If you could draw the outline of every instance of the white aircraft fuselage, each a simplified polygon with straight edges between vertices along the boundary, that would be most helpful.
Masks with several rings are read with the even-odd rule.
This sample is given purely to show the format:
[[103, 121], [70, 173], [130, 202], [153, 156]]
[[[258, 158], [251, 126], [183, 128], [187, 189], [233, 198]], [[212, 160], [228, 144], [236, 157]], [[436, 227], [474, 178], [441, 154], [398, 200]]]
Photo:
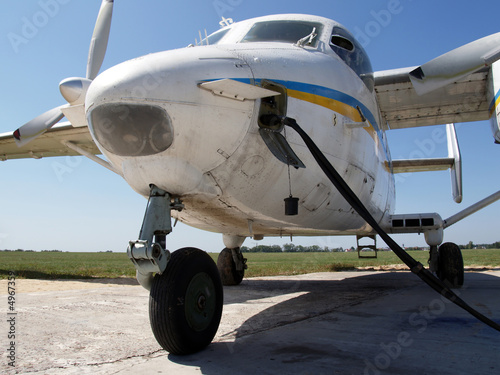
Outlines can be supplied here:
[[[438, 213], [393, 215], [395, 192], [393, 173], [450, 169], [453, 198], [458, 204], [462, 199], [461, 156], [453, 123], [491, 119], [494, 139], [500, 144], [500, 32], [464, 45], [420, 66], [373, 73], [369, 59], [360, 45], [342, 25], [326, 18], [303, 15], [283, 15], [263, 17], [228, 25], [200, 41], [200, 45], [148, 55], [118, 65], [100, 74], [110, 32], [113, 0], [103, 0], [92, 38], [85, 78], [71, 77], [59, 83], [61, 94], [68, 103], [44, 112], [10, 134], [0, 135], [0, 159], [68, 155], [83, 155], [121, 175], [134, 190], [149, 199], [138, 240], [129, 242], [127, 254], [136, 268], [137, 281], [150, 292], [149, 309], [152, 330], [159, 344], [172, 354], [190, 354], [205, 348], [216, 335], [223, 309], [223, 285], [237, 285], [242, 282], [247, 265], [240, 248], [246, 237], [328, 235], [357, 234], [359, 257], [363, 250], [373, 250], [376, 257], [375, 231], [392, 250], [416, 274], [432, 288], [500, 332], [500, 325], [468, 306], [447, 287], [460, 287], [464, 282], [464, 266], [459, 246], [451, 242], [442, 243], [444, 229], [500, 199], [500, 190], [443, 221]], [[446, 124], [448, 158], [391, 160], [384, 130]], [[166, 247], [172, 216], [191, 226], [223, 234], [224, 248], [218, 256], [217, 265], [205, 251], [187, 246], [171, 253]], [[430, 250], [429, 271], [400, 247], [387, 233], [423, 233]], [[370, 235], [374, 245], [359, 245], [360, 236]], [[55, 125], [65, 116], [71, 124]], [[107, 161], [95, 156], [101, 152]]]
[[[371, 233], [372, 229], [358, 216], [321, 171], [299, 136], [290, 129], [281, 132], [306, 168], [291, 168], [274, 156], [259, 133], [259, 118], [265, 101], [280, 114], [296, 119], [324, 153], [376, 219], [382, 223], [393, 213], [395, 193], [393, 176], [390, 169], [390, 155], [375, 94], [370, 63], [360, 45], [349, 45], [341, 36], [349, 34], [340, 24], [322, 17], [295, 15], [282, 15], [254, 19], [230, 25], [209, 37], [201, 45], [152, 54], [122, 63], [100, 74], [91, 84], [85, 102], [85, 109], [92, 136], [101, 151], [135, 191], [147, 198], [152, 184], [182, 199], [186, 209], [173, 215], [190, 226], [227, 235], [260, 238], [264, 236], [358, 234]], [[290, 188], [292, 195], [299, 198], [299, 216], [285, 216], [284, 201], [290, 194]], [[250, 86], [265, 87], [271, 90], [282, 89], [275, 102], [259, 92], [254, 100]], [[342, 50], [356, 50], [355, 58], [342, 58]]]

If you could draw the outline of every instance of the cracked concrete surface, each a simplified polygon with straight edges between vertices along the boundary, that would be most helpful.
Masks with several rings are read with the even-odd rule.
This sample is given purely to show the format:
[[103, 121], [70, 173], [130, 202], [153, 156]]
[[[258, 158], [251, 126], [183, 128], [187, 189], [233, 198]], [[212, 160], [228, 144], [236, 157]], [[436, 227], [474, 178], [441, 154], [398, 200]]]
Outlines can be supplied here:
[[[409, 272], [339, 272], [295, 276], [245, 279], [239, 287], [226, 287], [222, 321], [214, 342], [202, 352], [184, 357], [170, 355], [161, 349], [151, 333], [148, 316], [148, 292], [133, 282], [99, 284], [82, 281], [74, 285], [64, 283], [64, 290], [28, 291], [28, 281], [18, 280], [16, 336], [16, 367], [9, 367], [6, 351], [2, 351], [0, 372], [7, 374], [131, 374], [135, 373], [216, 374], [276, 373], [313, 374], [421, 374], [428, 373], [451, 374], [497, 374], [500, 370], [500, 333], [480, 323], [457, 307], [448, 303]], [[460, 290], [461, 297], [488, 316], [500, 322], [500, 271], [466, 273], [466, 287]], [[4, 293], [2, 308], [2, 347], [7, 345], [6, 297]]]

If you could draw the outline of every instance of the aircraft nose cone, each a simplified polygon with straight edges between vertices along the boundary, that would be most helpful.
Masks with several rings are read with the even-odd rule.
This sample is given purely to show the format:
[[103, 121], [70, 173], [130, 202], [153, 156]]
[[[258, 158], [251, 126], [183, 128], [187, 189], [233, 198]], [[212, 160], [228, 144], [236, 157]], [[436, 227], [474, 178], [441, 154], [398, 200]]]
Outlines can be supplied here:
[[149, 195], [149, 185], [153, 184], [170, 193], [181, 196], [188, 194], [203, 194], [218, 195], [219, 189], [208, 173], [227, 161], [243, 142], [251, 125], [255, 108], [255, 100], [241, 100], [215, 95], [210, 91], [200, 87], [201, 83], [226, 78], [249, 81], [253, 76], [250, 67], [234, 53], [210, 46], [196, 47], [157, 53], [126, 61], [103, 72], [92, 81], [85, 98], [85, 110], [92, 137], [107, 159], [123, 171], [124, 178], [134, 190], [144, 195]]
[[115, 155], [122, 156], [146, 156], [160, 153], [168, 149], [173, 141], [173, 129], [171, 120], [166, 111], [162, 108], [154, 105], [144, 104], [108, 103], [97, 106], [91, 111], [89, 125], [100, 145], [106, 150]]

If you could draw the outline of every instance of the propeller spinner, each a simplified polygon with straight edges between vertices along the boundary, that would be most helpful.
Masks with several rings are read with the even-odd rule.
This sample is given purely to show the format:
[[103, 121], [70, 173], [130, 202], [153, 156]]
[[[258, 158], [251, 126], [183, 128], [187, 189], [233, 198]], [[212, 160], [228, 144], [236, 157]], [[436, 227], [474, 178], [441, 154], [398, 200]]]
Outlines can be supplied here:
[[42, 114], [31, 120], [16, 130], [13, 135], [19, 148], [28, 143], [47, 131], [64, 117], [62, 110], [71, 106], [84, 104], [86, 93], [91, 82], [98, 74], [103, 62], [105, 55], [109, 38], [113, 7], [114, 0], [103, 0], [99, 12], [94, 29], [90, 45], [87, 66], [86, 78], [67, 78], [60, 83], [60, 90], [62, 95], [70, 105], [63, 105], [52, 109]]

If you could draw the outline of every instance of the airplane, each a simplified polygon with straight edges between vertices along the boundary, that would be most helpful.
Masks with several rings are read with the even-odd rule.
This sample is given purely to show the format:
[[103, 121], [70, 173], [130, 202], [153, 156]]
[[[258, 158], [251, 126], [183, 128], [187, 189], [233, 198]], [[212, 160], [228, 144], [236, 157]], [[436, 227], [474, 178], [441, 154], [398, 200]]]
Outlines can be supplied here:
[[[271, 15], [238, 22], [223, 18], [217, 31], [184, 48], [155, 53], [124, 62], [100, 73], [111, 28], [113, 0], [103, 0], [92, 36], [85, 76], [63, 79], [58, 87], [67, 103], [49, 110], [9, 134], [0, 135], [0, 160], [78, 155], [84, 156], [122, 177], [134, 191], [148, 199], [139, 238], [129, 241], [127, 253], [136, 268], [137, 281], [150, 292], [149, 312], [153, 334], [163, 348], [173, 354], [189, 354], [204, 349], [214, 338], [221, 319], [223, 303], [223, 285], [240, 285], [247, 266], [240, 249], [246, 238], [259, 239], [276, 236], [322, 236], [349, 235], [374, 240], [377, 233], [412, 270], [432, 287], [455, 301], [461, 301], [449, 288], [463, 285], [464, 265], [458, 245], [442, 240], [446, 228], [500, 199], [500, 190], [445, 220], [437, 213], [394, 214], [396, 172], [450, 170], [454, 201], [462, 201], [461, 155], [453, 123], [490, 119], [494, 140], [500, 143], [500, 32], [475, 41], [417, 67], [375, 72], [363, 47], [342, 24], [327, 18], [302, 14]], [[448, 158], [392, 160], [386, 134], [391, 130], [447, 124]], [[172, 219], [205, 231], [221, 233], [224, 245], [216, 265], [203, 250], [187, 247], [171, 252], [167, 248], [167, 235], [173, 231]], [[411, 258], [386, 233], [423, 233], [430, 248], [429, 270]], [[498, 329], [494, 322], [467, 310]], [[376, 249], [376, 244], [360, 246]]]

